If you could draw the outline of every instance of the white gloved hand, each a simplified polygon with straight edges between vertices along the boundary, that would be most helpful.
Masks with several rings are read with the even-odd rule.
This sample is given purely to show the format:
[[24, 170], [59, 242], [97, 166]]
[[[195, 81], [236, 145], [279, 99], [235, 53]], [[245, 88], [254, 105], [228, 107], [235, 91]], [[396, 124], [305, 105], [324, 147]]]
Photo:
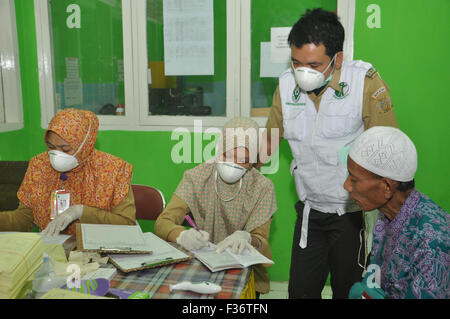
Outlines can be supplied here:
[[63, 230], [72, 222], [81, 218], [83, 210], [83, 205], [72, 205], [67, 209], [50, 222], [47, 226], [42, 232], [43, 235], [48, 236], [55, 236], [59, 234]]
[[210, 236], [208, 232], [202, 230], [198, 231], [193, 228], [191, 228], [191, 229], [183, 231], [180, 234], [175, 241], [179, 244], [184, 248], [188, 250], [196, 250], [208, 245], [209, 240], [209, 236]]
[[232, 253], [237, 254], [241, 254], [244, 249], [247, 248], [251, 251], [255, 249], [251, 244], [251, 236], [249, 232], [245, 231], [236, 231], [230, 235], [220, 242], [217, 246], [216, 252], [219, 253], [223, 252], [227, 247], [231, 247]]

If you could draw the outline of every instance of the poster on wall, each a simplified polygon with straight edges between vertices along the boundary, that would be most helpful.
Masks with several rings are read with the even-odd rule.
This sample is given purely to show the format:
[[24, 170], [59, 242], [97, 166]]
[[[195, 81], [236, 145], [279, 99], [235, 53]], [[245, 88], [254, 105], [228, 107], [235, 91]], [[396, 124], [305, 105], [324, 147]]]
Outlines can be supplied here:
[[124, 82], [124, 61], [120, 59], [118, 59], [117, 62], [118, 81], [120, 82]]
[[64, 80], [64, 102], [65, 106], [70, 106], [79, 105], [83, 103], [83, 97], [82, 82], [79, 73], [79, 67], [78, 58], [72, 57], [66, 57], [66, 77]]
[[82, 92], [82, 83], [80, 78], [67, 78], [65, 79], [64, 80], [64, 101], [66, 106], [71, 106], [78, 105], [82, 104], [83, 97]]
[[286, 70], [290, 68], [290, 62], [277, 63], [273, 63], [270, 58], [271, 54], [271, 42], [260, 42], [260, 78], [277, 78]]
[[213, 0], [163, 0], [164, 38], [164, 46], [165, 76], [174, 75], [214, 75], [214, 31]]
[[291, 29], [291, 27], [271, 27], [271, 41], [270, 62], [275, 63], [281, 63], [290, 62], [291, 55], [291, 51], [287, 40]]

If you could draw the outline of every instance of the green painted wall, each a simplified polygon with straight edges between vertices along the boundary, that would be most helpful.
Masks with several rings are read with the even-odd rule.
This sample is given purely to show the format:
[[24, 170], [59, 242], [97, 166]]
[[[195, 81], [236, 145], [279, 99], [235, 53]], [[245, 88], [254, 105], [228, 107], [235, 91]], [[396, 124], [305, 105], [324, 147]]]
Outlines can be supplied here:
[[[425, 1], [421, 0], [357, 0], [356, 5], [355, 38], [355, 59], [362, 59], [372, 63], [390, 87], [395, 111], [401, 129], [412, 138], [418, 152], [418, 170], [416, 176], [416, 185], [418, 189], [429, 196], [448, 212], [450, 212], [450, 167], [449, 163], [450, 153], [450, 128], [448, 122], [450, 118], [450, 104], [447, 91], [445, 87], [450, 68], [448, 61], [448, 53], [450, 49], [450, 38], [448, 34], [450, 23], [448, 16], [450, 9], [450, 1], [446, 0]], [[381, 28], [368, 29], [366, 21], [372, 12], [365, 12], [369, 5], [374, 3], [378, 4], [381, 10]]]
[[[417, 187], [429, 195], [445, 209], [450, 212], [449, 179], [450, 169], [448, 165], [450, 132], [446, 124], [450, 115], [446, 94], [439, 94], [445, 77], [450, 72], [446, 55], [450, 48], [447, 32], [450, 23], [445, 14], [449, 12], [450, 4], [447, 0], [434, 0], [426, 3], [420, 0], [374, 1], [358, 0], [356, 10], [355, 41], [355, 57], [372, 62], [390, 86], [397, 116], [402, 129], [406, 131], [416, 143], [419, 153], [419, 170], [417, 176]], [[24, 110], [24, 129], [14, 132], [0, 133], [0, 156], [2, 160], [25, 160], [45, 150], [43, 138], [44, 130], [40, 128], [40, 107], [34, 9], [33, 0], [15, 0], [16, 9]], [[171, 132], [139, 132], [101, 131], [98, 137], [97, 148], [123, 158], [134, 165], [133, 183], [153, 185], [161, 189], [169, 200], [184, 171], [196, 164], [175, 164], [170, 160], [171, 149], [179, 141], [171, 141]], [[292, 157], [287, 143], [283, 141], [280, 147], [280, 165], [278, 173], [267, 177], [274, 181], [279, 209], [272, 224], [270, 240], [275, 264], [269, 270], [270, 280], [283, 281], [288, 279], [293, 230], [296, 216], [293, 206], [297, 199], [293, 181], [288, 171]], [[365, 22], [369, 15], [366, 11], [367, 6], [375, 2], [381, 5], [382, 29], [368, 29]], [[145, 223], [145, 230], [152, 230], [152, 223]]]

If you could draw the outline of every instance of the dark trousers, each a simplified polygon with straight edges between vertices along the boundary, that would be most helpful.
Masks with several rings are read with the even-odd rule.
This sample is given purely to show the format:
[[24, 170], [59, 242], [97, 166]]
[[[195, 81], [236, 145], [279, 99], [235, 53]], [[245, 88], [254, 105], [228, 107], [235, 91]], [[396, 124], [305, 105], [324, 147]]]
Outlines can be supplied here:
[[[297, 221], [295, 226], [292, 250], [289, 284], [289, 299], [305, 299], [321, 298], [322, 291], [329, 273], [331, 272], [331, 286], [333, 293], [333, 298], [348, 298], [349, 290], [354, 283], [361, 280], [363, 269], [358, 263], [364, 264], [365, 249], [363, 229], [364, 225], [362, 212], [347, 213], [341, 216], [335, 214], [325, 213], [310, 209], [307, 242], [307, 247], [303, 249], [299, 247], [304, 204], [299, 201], [295, 206], [297, 213]], [[360, 239], [360, 233], [362, 237], [362, 246]]]

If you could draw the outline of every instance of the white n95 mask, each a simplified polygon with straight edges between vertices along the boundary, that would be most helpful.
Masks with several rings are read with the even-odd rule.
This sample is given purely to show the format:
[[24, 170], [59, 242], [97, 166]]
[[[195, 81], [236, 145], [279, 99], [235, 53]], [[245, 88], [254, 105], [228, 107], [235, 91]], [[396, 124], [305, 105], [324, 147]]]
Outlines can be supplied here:
[[318, 71], [307, 67], [300, 67], [293, 70], [295, 79], [298, 86], [304, 91], [308, 92], [316, 89], [321, 87], [327, 83], [331, 78], [331, 73], [328, 79], [324, 82], [324, 74], [333, 62], [336, 56], [336, 54], [322, 73]]
[[50, 150], [52, 151], [48, 151], [50, 162], [52, 166], [56, 171], [61, 172], [65, 172], [69, 171], [73, 169], [79, 165], [78, 161], [76, 157], [57, 150]]
[[48, 151], [50, 161], [51, 165], [56, 171], [61, 172], [67, 172], [73, 169], [79, 165], [79, 163], [75, 155], [81, 150], [87, 139], [89, 135], [91, 127], [91, 124], [90, 124], [86, 135], [83, 141], [77, 151], [72, 155], [56, 150], [52, 150]]
[[217, 170], [219, 174], [223, 181], [229, 184], [233, 184], [240, 180], [246, 172], [247, 170], [243, 167], [233, 162], [218, 162], [217, 165]]

